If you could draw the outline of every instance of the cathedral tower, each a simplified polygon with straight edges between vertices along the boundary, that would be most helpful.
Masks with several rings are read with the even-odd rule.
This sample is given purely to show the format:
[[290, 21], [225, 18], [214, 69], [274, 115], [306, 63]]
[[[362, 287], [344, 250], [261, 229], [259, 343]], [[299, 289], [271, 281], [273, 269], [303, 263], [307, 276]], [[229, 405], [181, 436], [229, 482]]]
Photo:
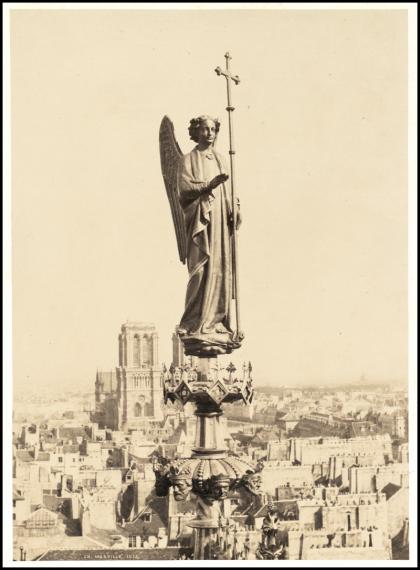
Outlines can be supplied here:
[[163, 420], [162, 399], [162, 387], [161, 372], [158, 359], [158, 334], [154, 325], [149, 323], [127, 322], [122, 326], [118, 339], [119, 343], [119, 365], [117, 369], [119, 409], [120, 424], [121, 428], [134, 428], [142, 426], [145, 420]]

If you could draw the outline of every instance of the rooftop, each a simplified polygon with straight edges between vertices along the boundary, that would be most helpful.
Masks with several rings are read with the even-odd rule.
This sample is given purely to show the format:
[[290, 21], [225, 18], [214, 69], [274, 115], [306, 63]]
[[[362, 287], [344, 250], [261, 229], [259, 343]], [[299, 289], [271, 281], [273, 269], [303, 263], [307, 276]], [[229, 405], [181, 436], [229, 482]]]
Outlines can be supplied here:
[[34, 461], [34, 457], [32, 453], [30, 451], [26, 450], [17, 450], [16, 453], [16, 459], [18, 459], [20, 461], [26, 462], [30, 462]]
[[43, 451], [39, 452], [36, 459], [38, 460], [36, 461], [49, 461], [50, 459], [50, 454], [46, 452], [41, 452]]
[[401, 489], [401, 487], [392, 483], [389, 483], [380, 491], [386, 495], [386, 499], [388, 500]]
[[[292, 513], [294, 518], [298, 519], [298, 510], [296, 501], [289, 501], [273, 501], [276, 513], [282, 516], [287, 516], [288, 513]], [[264, 517], [268, 514], [268, 503], [260, 506], [256, 506], [249, 510], [247, 514], [251, 516], [259, 518]]]
[[135, 321], [126, 321], [121, 327], [121, 331], [123, 332], [127, 329], [133, 329], [148, 330], [152, 330], [153, 332], [157, 332], [156, 327], [154, 323], [141, 322]]
[[[168, 528], [168, 512], [167, 497], [156, 497], [151, 500], [135, 521], [126, 523], [124, 527], [118, 527], [118, 533], [126, 536], [133, 535], [149, 536], [152, 535], [156, 536], [160, 528]], [[145, 521], [143, 516], [148, 514], [152, 515], [150, 522]]]

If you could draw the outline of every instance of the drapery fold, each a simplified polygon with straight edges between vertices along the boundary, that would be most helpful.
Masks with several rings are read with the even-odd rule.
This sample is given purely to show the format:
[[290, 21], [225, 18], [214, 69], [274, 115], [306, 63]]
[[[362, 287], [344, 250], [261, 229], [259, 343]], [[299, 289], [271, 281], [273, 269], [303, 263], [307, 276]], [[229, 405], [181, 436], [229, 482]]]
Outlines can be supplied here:
[[213, 149], [208, 151], [200, 151], [196, 148], [182, 158], [178, 173], [178, 188], [181, 206], [184, 213], [187, 237], [187, 262], [189, 274], [189, 280], [187, 288], [185, 310], [179, 328], [188, 333], [212, 333], [231, 331], [229, 318], [232, 289], [231, 233], [230, 226], [231, 206], [229, 197], [225, 184], [220, 185], [210, 193], [205, 192], [211, 180], [220, 173], [228, 173], [227, 168], [222, 156]]

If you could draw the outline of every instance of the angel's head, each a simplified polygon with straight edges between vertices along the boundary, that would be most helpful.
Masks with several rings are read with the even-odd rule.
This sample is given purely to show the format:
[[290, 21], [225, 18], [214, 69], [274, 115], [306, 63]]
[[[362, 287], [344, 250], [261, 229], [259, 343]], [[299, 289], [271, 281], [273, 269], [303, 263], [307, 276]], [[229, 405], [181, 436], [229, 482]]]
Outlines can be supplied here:
[[214, 143], [220, 128], [220, 123], [218, 119], [206, 115], [202, 115], [198, 117], [190, 120], [189, 130], [190, 138], [195, 142], [204, 146], [207, 146]]

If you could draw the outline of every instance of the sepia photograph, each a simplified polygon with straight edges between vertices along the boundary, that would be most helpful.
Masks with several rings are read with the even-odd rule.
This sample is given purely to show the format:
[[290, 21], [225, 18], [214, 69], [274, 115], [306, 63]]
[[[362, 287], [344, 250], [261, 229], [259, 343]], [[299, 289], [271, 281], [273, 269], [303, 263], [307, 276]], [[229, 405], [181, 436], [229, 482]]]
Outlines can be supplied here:
[[416, 567], [417, 428], [415, 210], [417, 4], [413, 3], [237, 3], [121, 3], [11, 3], [4, 4], [4, 262], [3, 266], [4, 434], [4, 566], [145, 567], [171, 562], [174, 566], [377, 566]]

